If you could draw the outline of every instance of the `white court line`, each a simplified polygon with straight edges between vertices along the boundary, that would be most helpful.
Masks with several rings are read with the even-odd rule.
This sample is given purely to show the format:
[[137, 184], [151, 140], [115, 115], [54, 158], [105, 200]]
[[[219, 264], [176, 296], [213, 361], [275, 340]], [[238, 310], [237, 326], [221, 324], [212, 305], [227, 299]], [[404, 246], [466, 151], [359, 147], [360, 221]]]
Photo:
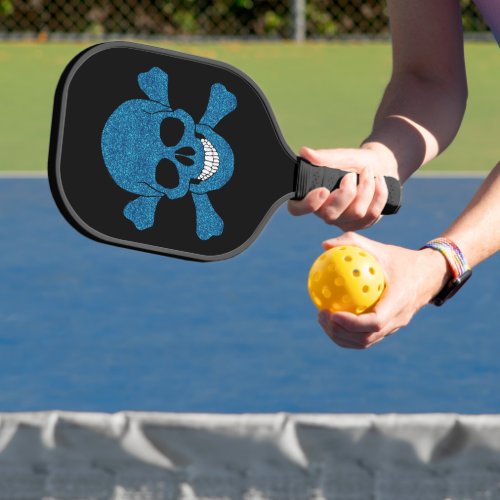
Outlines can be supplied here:
[[10, 179], [41, 178], [46, 178], [48, 174], [44, 171], [0, 171], [0, 178]]
[[465, 178], [484, 178], [488, 175], [489, 171], [425, 171], [421, 172], [416, 172], [411, 178], [420, 178], [427, 179], [432, 178], [436, 179]]

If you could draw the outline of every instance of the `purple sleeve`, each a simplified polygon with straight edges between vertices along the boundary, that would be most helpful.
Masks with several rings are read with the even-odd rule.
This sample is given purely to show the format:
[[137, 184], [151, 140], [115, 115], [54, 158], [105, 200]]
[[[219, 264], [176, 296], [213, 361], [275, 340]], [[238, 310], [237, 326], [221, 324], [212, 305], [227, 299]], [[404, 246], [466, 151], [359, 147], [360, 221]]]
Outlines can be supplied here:
[[500, 45], [500, 0], [474, 0], [478, 8], [481, 12], [486, 22], [489, 26], [498, 44]]

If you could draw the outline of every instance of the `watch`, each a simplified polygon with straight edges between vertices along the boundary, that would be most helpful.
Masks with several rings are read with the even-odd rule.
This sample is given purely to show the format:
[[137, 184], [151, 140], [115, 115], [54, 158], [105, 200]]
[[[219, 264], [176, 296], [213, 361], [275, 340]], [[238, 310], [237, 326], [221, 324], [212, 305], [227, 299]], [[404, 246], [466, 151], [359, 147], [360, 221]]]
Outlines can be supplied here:
[[451, 240], [447, 238], [438, 238], [430, 241], [420, 249], [429, 248], [438, 251], [444, 256], [452, 273], [452, 277], [445, 285], [442, 289], [430, 302], [437, 306], [441, 306], [449, 299], [454, 296], [469, 279], [472, 275], [472, 271], [459, 247]]

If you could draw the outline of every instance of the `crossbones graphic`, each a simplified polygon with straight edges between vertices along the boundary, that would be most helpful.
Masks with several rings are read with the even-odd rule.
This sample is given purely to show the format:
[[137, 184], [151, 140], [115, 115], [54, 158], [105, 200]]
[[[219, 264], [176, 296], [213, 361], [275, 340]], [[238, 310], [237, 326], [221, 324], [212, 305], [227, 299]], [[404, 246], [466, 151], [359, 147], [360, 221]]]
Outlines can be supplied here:
[[[121, 104], [109, 117], [102, 131], [101, 146], [104, 162], [115, 183], [123, 189], [140, 196], [127, 204], [123, 211], [124, 216], [132, 222], [138, 230], [146, 230], [154, 225], [157, 206], [163, 195], [172, 200], [184, 197], [189, 192], [193, 200], [196, 214], [196, 235], [202, 240], [221, 235], [224, 229], [224, 223], [211, 204], [207, 193], [221, 188], [231, 179], [234, 168], [234, 157], [231, 147], [214, 129], [219, 122], [237, 107], [237, 98], [220, 83], [212, 84], [206, 110], [198, 123], [183, 109], [173, 109], [169, 103], [168, 90], [168, 74], [154, 66], [149, 71], [138, 74], [138, 85], [149, 99], [131, 99]], [[174, 186], [165, 181], [176, 171]]]

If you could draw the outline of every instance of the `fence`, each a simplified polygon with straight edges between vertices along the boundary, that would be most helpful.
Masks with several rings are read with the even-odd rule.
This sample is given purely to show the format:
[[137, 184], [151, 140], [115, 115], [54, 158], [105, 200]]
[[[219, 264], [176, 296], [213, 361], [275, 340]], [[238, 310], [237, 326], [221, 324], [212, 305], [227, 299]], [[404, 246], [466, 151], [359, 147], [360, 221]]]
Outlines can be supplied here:
[[[119, 35], [150, 37], [184, 36], [189, 37], [244, 37], [277, 38], [333, 38], [347, 35], [382, 36], [388, 33], [388, 22], [385, 12], [385, 1], [376, 0], [142, 0], [0, 0], [0, 37], [36, 37], [45, 38], [49, 36], [108, 37]], [[482, 33], [487, 32], [487, 28], [471, 0], [461, 0], [464, 27], [467, 32]]]

